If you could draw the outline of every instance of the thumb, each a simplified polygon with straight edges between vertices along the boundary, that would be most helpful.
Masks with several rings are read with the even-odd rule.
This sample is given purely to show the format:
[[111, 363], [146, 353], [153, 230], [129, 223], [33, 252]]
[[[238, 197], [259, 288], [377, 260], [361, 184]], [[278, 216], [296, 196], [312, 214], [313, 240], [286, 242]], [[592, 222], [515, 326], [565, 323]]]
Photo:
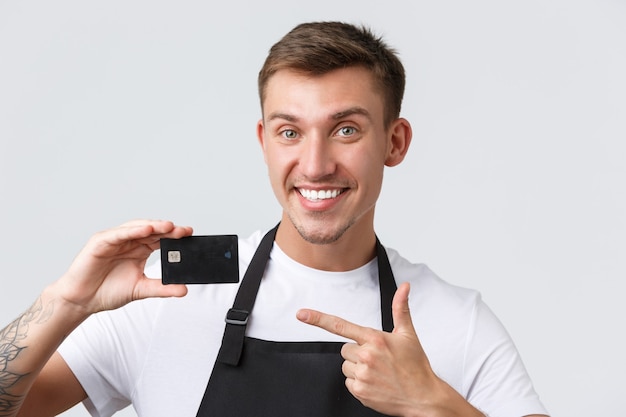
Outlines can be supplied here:
[[408, 302], [408, 298], [410, 290], [410, 284], [406, 281], [397, 289], [392, 302], [392, 313], [394, 324], [394, 328], [393, 333], [399, 333], [416, 335], [416, 333], [412, 321]]

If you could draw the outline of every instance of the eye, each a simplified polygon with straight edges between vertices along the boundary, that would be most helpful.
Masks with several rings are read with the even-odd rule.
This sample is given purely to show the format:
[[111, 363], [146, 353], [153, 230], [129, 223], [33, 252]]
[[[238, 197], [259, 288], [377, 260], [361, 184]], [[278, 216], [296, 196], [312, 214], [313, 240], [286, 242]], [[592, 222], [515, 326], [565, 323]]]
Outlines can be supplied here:
[[285, 139], [292, 140], [296, 139], [298, 136], [297, 132], [294, 130], [290, 129], [286, 129], [281, 132], [281, 137], [282, 135]]
[[357, 132], [355, 127], [349, 126], [343, 126], [345, 127], [341, 127], [337, 132], [338, 135], [346, 137], [352, 136]]

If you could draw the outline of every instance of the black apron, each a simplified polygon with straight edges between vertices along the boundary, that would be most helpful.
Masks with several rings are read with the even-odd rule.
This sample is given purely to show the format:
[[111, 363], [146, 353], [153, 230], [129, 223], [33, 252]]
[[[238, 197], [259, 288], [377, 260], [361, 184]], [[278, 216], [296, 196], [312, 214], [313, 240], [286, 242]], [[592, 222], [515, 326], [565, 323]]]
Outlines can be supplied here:
[[[345, 378], [341, 370], [343, 359], [340, 352], [344, 342], [279, 342], [262, 340], [245, 336], [246, 325], [262, 279], [278, 226], [265, 235], [255, 253], [245, 274], [232, 307], [227, 313], [225, 330], [221, 347], [196, 417], [362, 417], [383, 415], [361, 404], [345, 387]], [[383, 330], [390, 332], [393, 328], [391, 305], [396, 286], [387, 255], [377, 238], [377, 249]]]

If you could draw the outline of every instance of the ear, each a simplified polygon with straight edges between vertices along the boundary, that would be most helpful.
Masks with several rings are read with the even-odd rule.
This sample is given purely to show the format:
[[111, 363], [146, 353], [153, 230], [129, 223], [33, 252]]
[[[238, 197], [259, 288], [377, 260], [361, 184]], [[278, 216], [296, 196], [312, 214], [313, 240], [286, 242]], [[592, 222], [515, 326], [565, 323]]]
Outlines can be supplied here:
[[405, 118], [397, 118], [392, 124], [389, 130], [389, 134], [390, 136], [388, 144], [387, 156], [385, 160], [385, 165], [391, 167], [395, 166], [402, 162], [405, 157], [412, 139], [412, 129], [410, 123]]
[[267, 164], [267, 158], [265, 146], [264, 129], [263, 121], [261, 118], [257, 123], [256, 129], [257, 139], [262, 149], [265, 163]]

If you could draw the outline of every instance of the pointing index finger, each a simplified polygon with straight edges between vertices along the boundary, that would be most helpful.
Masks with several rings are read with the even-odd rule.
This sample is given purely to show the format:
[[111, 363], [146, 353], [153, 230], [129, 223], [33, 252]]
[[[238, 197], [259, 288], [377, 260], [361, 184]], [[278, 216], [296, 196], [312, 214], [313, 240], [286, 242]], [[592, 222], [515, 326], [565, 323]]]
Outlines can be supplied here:
[[369, 329], [358, 325], [336, 316], [309, 309], [302, 309], [297, 312], [296, 317], [303, 322], [320, 328], [332, 333], [352, 340], [360, 345], [366, 342]]

